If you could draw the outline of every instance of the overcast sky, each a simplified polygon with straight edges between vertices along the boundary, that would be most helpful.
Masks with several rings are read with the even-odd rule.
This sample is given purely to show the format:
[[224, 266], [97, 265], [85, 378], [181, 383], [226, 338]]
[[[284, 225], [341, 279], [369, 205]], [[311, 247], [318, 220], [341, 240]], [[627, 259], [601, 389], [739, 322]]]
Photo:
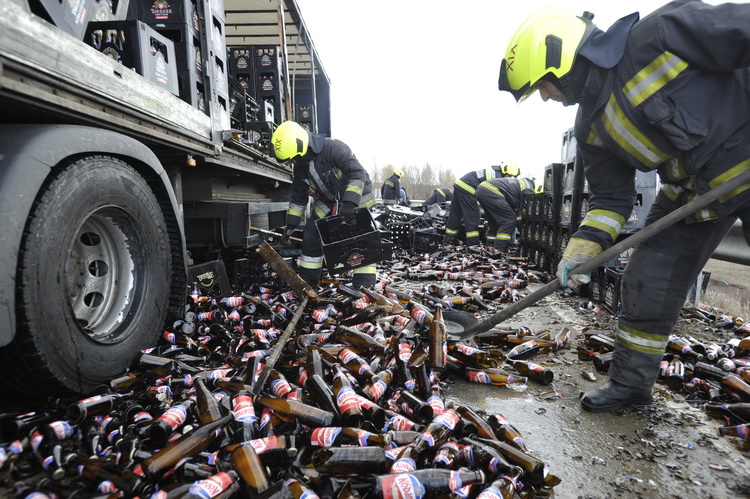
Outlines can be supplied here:
[[540, 177], [546, 164], [560, 161], [563, 133], [572, 127], [576, 108], [541, 100], [537, 94], [518, 106], [510, 94], [497, 91], [499, 67], [510, 38], [522, 21], [541, 7], [554, 4], [580, 16], [584, 10], [593, 11], [596, 26], [605, 29], [616, 20], [634, 11], [640, 12], [642, 17], [666, 2], [650, 0], [631, 0], [626, 2], [559, 0], [511, 2], [503, 0], [446, 1], [442, 0], [296, 0], [331, 82], [332, 118], [332, 135], [350, 145], [365, 168], [429, 164], [452, 169], [456, 176], [509, 159], [518, 160], [524, 173]]

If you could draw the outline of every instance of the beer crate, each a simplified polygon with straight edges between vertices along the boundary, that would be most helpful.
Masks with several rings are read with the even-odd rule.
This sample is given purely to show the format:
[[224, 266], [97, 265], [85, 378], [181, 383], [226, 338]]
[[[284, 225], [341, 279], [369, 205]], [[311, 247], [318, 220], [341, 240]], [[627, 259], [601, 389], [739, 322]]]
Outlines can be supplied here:
[[126, 67], [134, 70], [152, 82], [178, 96], [179, 90], [177, 72], [177, 61], [173, 42], [143, 22], [132, 21], [115, 21], [93, 22], [88, 24], [84, 41], [98, 50]]
[[615, 315], [618, 315], [621, 309], [621, 286], [623, 271], [619, 269], [611, 268], [605, 268], [603, 272], [602, 288], [603, 292], [602, 298], [602, 305], [610, 312]]
[[339, 215], [332, 215], [315, 221], [321, 240], [327, 269], [331, 275], [340, 274], [364, 266], [379, 263], [383, 258], [383, 250], [380, 232], [376, 226], [368, 209], [356, 209], [355, 214], [355, 223], [351, 224], [345, 223], [343, 217]]

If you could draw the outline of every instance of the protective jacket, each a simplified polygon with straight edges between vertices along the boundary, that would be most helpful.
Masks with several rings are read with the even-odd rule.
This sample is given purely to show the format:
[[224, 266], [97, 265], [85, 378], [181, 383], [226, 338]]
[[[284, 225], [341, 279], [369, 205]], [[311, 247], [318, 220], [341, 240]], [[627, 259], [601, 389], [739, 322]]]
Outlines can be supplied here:
[[506, 251], [511, 241], [517, 223], [520, 218], [520, 212], [523, 194], [534, 194], [534, 180], [526, 178], [507, 177], [494, 179], [482, 182], [476, 190], [476, 198], [485, 213], [485, 217], [488, 221], [487, 238], [488, 243], [493, 242], [495, 250]]
[[[666, 196], [675, 206], [687, 203], [697, 195], [712, 189], [750, 167], [750, 49], [750, 8], [741, 4], [707, 5], [695, 0], [678, 0], [664, 6], [638, 22], [635, 15], [629, 21], [632, 27], [627, 37], [600, 35], [586, 52], [594, 60], [576, 118], [575, 132], [583, 158], [590, 189], [589, 210], [575, 237], [587, 240], [606, 248], [612, 244], [632, 211], [635, 169], [646, 171], [657, 170], [663, 184], [660, 197]], [[716, 220], [732, 212], [750, 197], [750, 189], [733, 193], [688, 218], [687, 223]]]
[[381, 191], [381, 196], [384, 204], [397, 204], [400, 198], [400, 177], [394, 173], [384, 181]]
[[300, 224], [304, 211], [310, 197], [314, 199], [313, 210], [318, 218], [322, 218], [331, 213], [337, 201], [350, 202], [358, 206], [368, 206], [374, 203], [371, 181], [368, 174], [345, 143], [335, 139], [327, 138], [321, 135], [311, 134], [309, 147], [311, 152], [295, 165], [290, 205], [287, 214], [287, 226], [296, 226]]
[[479, 243], [479, 231], [480, 215], [476, 197], [476, 189], [483, 181], [502, 177], [501, 167], [500, 165], [470, 172], [461, 177], [454, 185], [454, 197], [446, 224], [445, 234], [449, 242], [457, 235], [463, 220], [466, 236], [466, 245], [475, 245]]
[[447, 201], [451, 201], [453, 197], [453, 193], [452, 189], [446, 187], [442, 187], [434, 190], [431, 196], [424, 201], [422, 205], [425, 206], [429, 206], [433, 204], [442, 203]]

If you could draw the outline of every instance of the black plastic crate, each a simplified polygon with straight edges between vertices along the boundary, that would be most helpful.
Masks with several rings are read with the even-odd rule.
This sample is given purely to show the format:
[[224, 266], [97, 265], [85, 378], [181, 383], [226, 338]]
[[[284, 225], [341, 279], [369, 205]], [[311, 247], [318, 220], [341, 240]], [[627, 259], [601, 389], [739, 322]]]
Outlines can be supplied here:
[[246, 128], [246, 143], [254, 146], [261, 150], [265, 150], [270, 155], [274, 154], [270, 147], [272, 135], [276, 127], [275, 123], [266, 121], [252, 121], [247, 123]]
[[633, 233], [638, 231], [644, 227], [648, 213], [656, 197], [657, 193], [656, 187], [639, 189], [636, 194], [636, 198], [634, 202], [634, 207], [621, 233]]
[[[94, 0], [91, 4], [91, 12], [89, 18], [89, 22], [125, 20], [127, 19], [130, 0]], [[60, 2], [63, 3], [71, 3], [69, 2]]]
[[562, 188], [562, 169], [563, 165], [560, 163], [553, 163], [546, 166], [544, 176], [544, 194], [547, 195], [555, 194], [559, 195]]
[[178, 96], [179, 90], [177, 74], [177, 61], [173, 42], [143, 22], [132, 21], [109, 21], [89, 23], [84, 41], [106, 55], [127, 67], [136, 71], [150, 81]]
[[255, 67], [257, 71], [266, 73], [273, 72], [277, 74], [281, 74], [281, 55], [279, 46], [271, 45], [255, 45], [253, 46], [255, 61]]
[[94, 4], [94, 0], [73, 0], [69, 1], [51, 0], [33, 0], [29, 4], [32, 12], [44, 18], [49, 20], [56, 26], [65, 32], [80, 40], [85, 36], [86, 28]]
[[564, 163], [572, 162], [576, 156], [577, 150], [577, 143], [576, 138], [574, 132], [574, 128], [569, 128], [563, 135], [561, 154], [561, 161]]
[[299, 104], [299, 103], [295, 105], [295, 120], [299, 123], [305, 123], [312, 124], [315, 113], [315, 109], [313, 103], [305, 104]]
[[422, 254], [426, 253], [431, 254], [440, 250], [443, 246], [444, 234], [440, 233], [435, 229], [422, 229], [414, 231], [412, 251], [418, 254]]
[[227, 49], [229, 63], [230, 73], [234, 74], [235, 72], [246, 73], [254, 73], [255, 69], [253, 47], [251, 46], [229, 46]]
[[381, 235], [376, 226], [368, 209], [355, 210], [356, 224], [343, 223], [343, 217], [336, 215], [316, 220], [315, 223], [321, 238], [326, 265], [330, 274], [340, 274], [364, 266], [379, 263], [383, 258]]
[[188, 283], [191, 287], [194, 282], [210, 296], [218, 296], [222, 297], [231, 296], [232, 290], [228, 278], [224, 262], [220, 260], [216, 260], [200, 264], [194, 265], [188, 267]]
[[609, 268], [605, 268], [603, 274], [603, 294], [602, 305], [610, 312], [615, 315], [619, 314], [621, 307], [620, 289], [623, 275], [623, 271], [619, 269]]
[[194, 107], [204, 112], [208, 113], [208, 107], [205, 84], [203, 75], [192, 71], [178, 71], [178, 80], [179, 92], [181, 99], [189, 103]]
[[204, 10], [204, 5], [201, 0], [131, 0], [130, 17], [144, 22], [157, 29], [183, 27], [198, 34], [202, 29], [202, 19]]

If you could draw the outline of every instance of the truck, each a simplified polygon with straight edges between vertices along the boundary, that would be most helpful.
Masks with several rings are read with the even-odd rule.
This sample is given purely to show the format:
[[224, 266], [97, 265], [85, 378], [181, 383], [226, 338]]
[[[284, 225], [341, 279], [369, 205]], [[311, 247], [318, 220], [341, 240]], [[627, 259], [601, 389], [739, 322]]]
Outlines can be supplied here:
[[[292, 179], [291, 166], [277, 162], [268, 146], [273, 128], [284, 119], [297, 119], [314, 132], [330, 135], [330, 84], [295, 0], [110, 0], [1, 0], [0, 11], [0, 205], [3, 218], [0, 240], [0, 379], [5, 389], [23, 393], [89, 392], [125, 371], [136, 353], [153, 345], [168, 325], [184, 316], [190, 269], [211, 260], [223, 251], [245, 252], [259, 242], [253, 229], [282, 226]], [[231, 73], [237, 54], [249, 58], [270, 53], [276, 62], [275, 102], [238, 85]], [[191, 75], [190, 68], [176, 66], [186, 45], [194, 53], [191, 63], [202, 69], [202, 100], [196, 101], [190, 78], [174, 86], [174, 76]], [[123, 45], [129, 35], [135, 68], [113, 59], [99, 45], [106, 41]], [[159, 55], [156, 78], [147, 71], [148, 59]], [[192, 42], [168, 37], [170, 30], [193, 37]], [[174, 12], [182, 12], [182, 20], [159, 23]], [[242, 116], [235, 117], [235, 104], [241, 104]], [[196, 29], [180, 30], [180, 21]], [[258, 89], [269, 81], [256, 79]]]

